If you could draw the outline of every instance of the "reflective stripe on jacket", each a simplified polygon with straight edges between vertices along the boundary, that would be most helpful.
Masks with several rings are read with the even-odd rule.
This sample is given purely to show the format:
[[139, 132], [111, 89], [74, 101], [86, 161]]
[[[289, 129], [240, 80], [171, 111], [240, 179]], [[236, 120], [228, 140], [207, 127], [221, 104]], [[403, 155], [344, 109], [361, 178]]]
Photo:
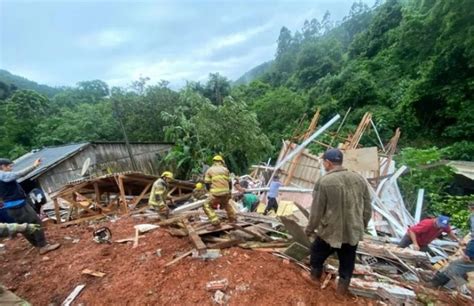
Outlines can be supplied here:
[[166, 201], [168, 194], [168, 184], [161, 178], [160, 178], [154, 182], [150, 195], [148, 203], [151, 205], [158, 205], [163, 202]]
[[230, 193], [229, 184], [230, 179], [229, 175], [229, 171], [226, 167], [219, 163], [215, 163], [213, 166], [208, 169], [205, 175], [205, 183], [211, 184], [210, 193], [217, 196], [228, 194]]

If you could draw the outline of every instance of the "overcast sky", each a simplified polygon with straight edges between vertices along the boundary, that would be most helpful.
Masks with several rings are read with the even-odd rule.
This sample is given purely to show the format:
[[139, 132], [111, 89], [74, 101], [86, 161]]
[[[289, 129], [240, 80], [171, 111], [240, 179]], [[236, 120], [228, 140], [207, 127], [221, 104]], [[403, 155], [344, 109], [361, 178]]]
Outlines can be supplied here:
[[[274, 0], [224, 1], [174, 0], [166, 1], [52, 0], [46, 1], [26, 0], [0, 0], [0, 68], [47, 85], [73, 85], [82, 80], [102, 79], [112, 85], [126, 85], [141, 76], [149, 76], [154, 83], [162, 79], [170, 81], [173, 88], [180, 87], [187, 80], [200, 81], [205, 80], [210, 72], [218, 72], [234, 80], [255, 66], [273, 58], [280, 27], [285, 26], [293, 31], [300, 29], [305, 19], [316, 18], [321, 19], [325, 12], [330, 11], [333, 20], [339, 20], [346, 16], [354, 0], [278, 1]], [[375, 1], [366, 0], [370, 7]]]

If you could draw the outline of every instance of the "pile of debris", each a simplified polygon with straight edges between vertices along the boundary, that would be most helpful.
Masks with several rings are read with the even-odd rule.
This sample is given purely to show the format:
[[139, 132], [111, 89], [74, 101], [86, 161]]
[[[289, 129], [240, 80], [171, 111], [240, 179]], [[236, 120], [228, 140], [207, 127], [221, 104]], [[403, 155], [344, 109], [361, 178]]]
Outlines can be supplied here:
[[[423, 190], [420, 190], [415, 215], [411, 215], [404, 203], [396, 180], [408, 169], [404, 165], [397, 169], [393, 159], [400, 136], [398, 128], [390, 141], [385, 146], [380, 138], [370, 113], [366, 113], [355, 131], [344, 137], [339, 134], [350, 109], [335, 133], [326, 132], [341, 116], [336, 116], [316, 130], [320, 111], [315, 114], [308, 129], [302, 134], [284, 142], [275, 166], [270, 166], [270, 161], [262, 165], [255, 165], [252, 172], [237, 179], [248, 182], [249, 187], [246, 191], [258, 194], [262, 202], [256, 212], [247, 212], [239, 202], [230, 201], [237, 213], [238, 221], [234, 223], [224, 223], [219, 227], [212, 227], [201, 207], [205, 200], [194, 201], [190, 200], [195, 183], [175, 180], [172, 184], [170, 193], [174, 206], [170, 217], [163, 221], [155, 211], [148, 210], [147, 201], [151, 186], [156, 177], [137, 173], [121, 173], [71, 182], [52, 196], [55, 209], [49, 216], [63, 227], [84, 223], [94, 226], [102, 219], [117, 222], [145, 223], [149, 226], [135, 226], [133, 237], [111, 241], [111, 235], [117, 236], [114, 229], [110, 232], [96, 230], [95, 243], [130, 243], [133, 253], [142, 248], [148, 233], [143, 236], [142, 232], [159, 227], [160, 239], [166, 235], [174, 237], [173, 244], [182, 245], [184, 240], [192, 245], [167, 262], [160, 262], [159, 269], [178, 266], [190, 258], [217, 262], [221, 265], [227, 251], [241, 253], [235, 250], [246, 250], [243, 254], [249, 257], [249, 266], [241, 269], [252, 269], [252, 259], [265, 254], [265, 260], [282, 261], [307, 276], [309, 269], [309, 250], [311, 242], [304, 232], [304, 228], [308, 222], [314, 184], [323, 173], [320, 156], [311, 154], [307, 148], [309, 144], [316, 143], [324, 147], [332, 147], [335, 140], [344, 152], [344, 167], [357, 172], [365, 177], [372, 197], [373, 216], [366, 236], [359, 246], [355, 275], [351, 283], [351, 292], [361, 297], [381, 300], [391, 304], [440, 301], [445, 303], [472, 304], [472, 300], [463, 284], [455, 284], [452, 291], [434, 291], [424, 287], [425, 281], [431, 278], [439, 261], [457, 253], [457, 243], [437, 239], [430, 247], [436, 254], [431, 254], [408, 249], [399, 249], [396, 244], [410, 226], [420, 221], [423, 202]], [[269, 183], [278, 172], [285, 186], [280, 189], [280, 207], [274, 215], [262, 215]], [[213, 301], [221, 305], [229, 302], [225, 289], [229, 286], [229, 277], [206, 282], [206, 289], [214, 292]], [[337, 260], [330, 260], [326, 268], [327, 276], [320, 289], [333, 286], [337, 275]], [[360, 144], [363, 135], [372, 128], [377, 146], [363, 148]], [[152, 252], [159, 258], [166, 249], [159, 243], [161, 248]], [[322, 134], [332, 141], [325, 143], [316, 140]], [[161, 299], [162, 303], [179, 302], [183, 300]], [[233, 289], [237, 291], [245, 284], [237, 284]], [[193, 304], [203, 300], [186, 300]], [[224, 220], [225, 214], [221, 211], [217, 212]], [[137, 301], [148, 302], [158, 300], [146, 299]], [[272, 276], [264, 281], [273, 282]], [[279, 270], [274, 277], [281, 277]], [[111, 299], [100, 302], [115, 302]], [[223, 269], [230, 269], [225, 263]]]
[[[25, 239], [14, 239], [5, 241], [5, 253], [0, 252], [0, 283], [20, 297], [35, 305], [81, 305], [157, 305], [282, 305], [302, 305], [326, 304], [337, 299], [334, 288], [329, 285], [325, 290], [318, 290], [309, 278], [309, 274], [300, 266], [293, 264], [288, 260], [270, 254], [270, 242], [262, 242], [255, 238], [250, 239], [242, 238], [244, 248], [238, 247], [224, 248], [223, 241], [228, 239], [226, 232], [231, 233], [233, 229], [206, 234], [205, 226], [198, 220], [205, 215], [194, 211], [173, 216], [174, 220], [181, 219], [169, 225], [156, 219], [152, 212], [143, 211], [139, 216], [106, 217], [110, 220], [94, 220], [67, 227], [59, 227], [47, 231], [48, 240], [62, 243], [61, 248], [45, 256], [39, 256]], [[339, 304], [376, 305], [367, 298], [348, 298], [339, 300]], [[195, 232], [189, 237], [173, 237], [176, 229], [185, 229], [179, 225], [192, 226]], [[190, 237], [199, 237], [207, 247], [198, 251], [198, 247]], [[96, 239], [104, 226], [110, 231], [111, 235]], [[238, 222], [241, 227], [250, 228], [243, 222]], [[279, 247], [289, 244], [281, 242], [274, 247]], [[262, 251], [256, 251], [259, 243]], [[4, 297], [0, 291], [0, 301]], [[134, 235], [139, 229], [138, 238]]]

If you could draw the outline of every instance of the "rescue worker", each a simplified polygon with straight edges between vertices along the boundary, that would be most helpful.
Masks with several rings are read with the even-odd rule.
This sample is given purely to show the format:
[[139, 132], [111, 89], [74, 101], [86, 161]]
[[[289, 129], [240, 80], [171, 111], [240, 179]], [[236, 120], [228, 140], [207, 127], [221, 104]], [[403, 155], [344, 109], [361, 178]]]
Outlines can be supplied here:
[[430, 287], [441, 287], [447, 284], [451, 280], [458, 284], [462, 284], [467, 278], [467, 273], [474, 271], [474, 201], [469, 204], [469, 209], [471, 213], [469, 217], [470, 233], [470, 240], [461, 252], [461, 256], [449, 262], [449, 264], [436, 273], [430, 282]]
[[279, 180], [279, 176], [275, 175], [271, 183], [270, 184], [269, 191], [267, 199], [267, 205], [264, 212], [264, 216], [268, 214], [270, 210], [274, 210], [275, 214], [277, 214], [278, 209], [278, 205], [277, 198], [279, 193], [279, 189], [282, 185], [282, 184]]
[[228, 219], [231, 223], [236, 221], [235, 211], [228, 201], [231, 199], [231, 183], [229, 175], [229, 170], [225, 167], [225, 163], [223, 157], [217, 154], [213, 159], [213, 165], [206, 171], [205, 180], [206, 188], [210, 191], [210, 195], [207, 201], [204, 203], [203, 208], [211, 223], [216, 226], [220, 224], [220, 221], [214, 210], [219, 205], [226, 210]]
[[192, 196], [193, 200], [198, 201], [196, 200], [201, 200], [205, 198], [206, 198], [207, 192], [203, 183], [199, 182], [197, 183], [196, 183]]
[[41, 229], [41, 226], [38, 224], [31, 224], [25, 223], [21, 224], [13, 223], [0, 223], [0, 237], [6, 237], [15, 235], [17, 233], [24, 233], [33, 234]]
[[401, 248], [405, 248], [412, 244], [413, 244], [415, 250], [425, 252], [429, 251], [428, 245], [434, 240], [439, 237], [443, 233], [447, 233], [450, 237], [452, 239], [458, 242], [461, 242], [459, 240], [452, 231], [449, 224], [450, 218], [446, 216], [441, 215], [436, 218], [429, 218], [425, 219], [414, 225], [409, 227], [406, 234], [402, 238], [398, 245]]
[[241, 197], [242, 202], [243, 206], [248, 210], [246, 211], [252, 212], [256, 211], [257, 208], [260, 202], [260, 200], [258, 196], [248, 191], [247, 190], [249, 186], [247, 181], [243, 181], [240, 183], [240, 187], [241, 185], [243, 191], [243, 195]]
[[16, 172], [13, 169], [13, 163], [10, 159], [0, 158], [0, 199], [2, 199], [4, 207], [10, 219], [15, 223], [21, 224], [25, 223], [36, 224], [40, 226], [40, 229], [32, 233], [28, 232], [22, 232], [22, 234], [28, 241], [28, 242], [39, 250], [40, 255], [43, 255], [60, 247], [59, 243], [53, 244], [49, 244], [46, 239], [44, 231], [41, 227], [41, 221], [34, 209], [29, 198], [17, 180], [22, 177], [38, 168], [42, 164], [40, 159], [35, 160], [31, 166]]
[[155, 181], [152, 187], [148, 203], [151, 208], [158, 211], [159, 214], [167, 218], [169, 214], [169, 209], [166, 203], [168, 196], [168, 190], [169, 184], [173, 179], [173, 173], [169, 171], [164, 171], [159, 179]]
[[[33, 234], [41, 230], [41, 226], [38, 224], [30, 224], [26, 223], [22, 224], [12, 223], [0, 223], [0, 238], [6, 237], [13, 236], [17, 233], [22, 233]], [[15, 295], [0, 284], [0, 305], [23, 305], [25, 306], [30, 304]]]

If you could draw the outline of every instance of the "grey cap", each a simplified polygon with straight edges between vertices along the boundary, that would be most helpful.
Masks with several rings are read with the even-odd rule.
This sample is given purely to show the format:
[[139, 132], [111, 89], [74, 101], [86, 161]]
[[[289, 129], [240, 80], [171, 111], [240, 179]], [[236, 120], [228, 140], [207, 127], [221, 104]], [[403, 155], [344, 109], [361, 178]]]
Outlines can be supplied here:
[[324, 153], [322, 158], [325, 160], [327, 160], [336, 163], [342, 163], [343, 161], [343, 154], [341, 150], [337, 149], [329, 149]]
[[10, 165], [14, 163], [10, 160], [5, 158], [0, 158], [0, 166], [5, 165]]

